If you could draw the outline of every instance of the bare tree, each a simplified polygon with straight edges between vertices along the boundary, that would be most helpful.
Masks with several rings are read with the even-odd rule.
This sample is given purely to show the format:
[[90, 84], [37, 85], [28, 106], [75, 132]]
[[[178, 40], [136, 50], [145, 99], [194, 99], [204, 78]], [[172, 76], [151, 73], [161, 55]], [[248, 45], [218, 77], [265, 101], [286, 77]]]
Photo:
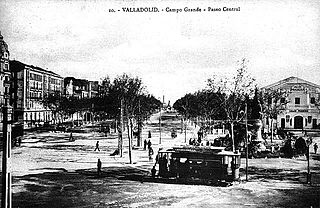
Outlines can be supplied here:
[[285, 105], [289, 102], [287, 99], [288, 95], [286, 91], [277, 90], [271, 89], [265, 89], [259, 93], [259, 101], [261, 108], [261, 116], [262, 118], [271, 119], [271, 143], [273, 140], [273, 130], [274, 132], [273, 126], [274, 120], [276, 120], [278, 115], [283, 111], [285, 110]]
[[244, 115], [243, 113], [242, 113], [245, 107], [245, 104], [250, 96], [252, 96], [254, 92], [254, 85], [255, 79], [248, 73], [247, 68], [247, 61], [244, 57], [242, 60], [238, 62], [239, 66], [237, 70], [236, 75], [230, 79], [228, 78], [219, 78], [215, 76], [207, 80], [207, 85], [211, 91], [222, 94], [224, 96], [217, 96], [218, 99], [220, 99], [220, 106], [225, 112], [227, 119], [230, 124], [231, 128], [232, 150], [235, 151], [234, 130], [234, 124], [242, 120]]

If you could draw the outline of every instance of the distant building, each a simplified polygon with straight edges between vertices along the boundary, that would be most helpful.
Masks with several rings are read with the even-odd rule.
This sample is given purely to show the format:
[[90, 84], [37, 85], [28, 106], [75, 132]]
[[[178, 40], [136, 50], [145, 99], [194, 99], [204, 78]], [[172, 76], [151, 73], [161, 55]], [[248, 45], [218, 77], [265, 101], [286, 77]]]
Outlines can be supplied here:
[[65, 95], [68, 97], [73, 96], [71, 97], [84, 98], [88, 98], [97, 97], [98, 95], [99, 85], [98, 81], [90, 81], [83, 79], [77, 79], [73, 77], [67, 77], [63, 79], [65, 80], [64, 81]]
[[[9, 68], [9, 60], [10, 54], [8, 49], [8, 45], [6, 43], [3, 39], [3, 37], [0, 31], [0, 106], [8, 105], [9, 104], [10, 94], [9, 95], [10, 87], [10, 76], [11, 76]], [[2, 111], [0, 111], [0, 131], [2, 131], [2, 122], [3, 118]]]
[[10, 61], [10, 69], [12, 76], [12, 103], [14, 111], [14, 120], [23, 122], [25, 128], [29, 128], [33, 127], [47, 123], [54, 123], [58, 118], [54, 115], [50, 109], [44, 107], [41, 101], [44, 99], [45, 95], [50, 94], [56, 93], [61, 94], [63, 93], [63, 78], [59, 75], [51, 71], [45, 70], [41, 68], [30, 65], [25, 64], [18, 61]]
[[[320, 96], [320, 85], [315, 84], [297, 77], [289, 77], [289, 78], [282, 80], [270, 85], [264, 87], [261, 89], [268, 89], [285, 91], [288, 96], [280, 100], [281, 103], [284, 103], [282, 112], [278, 115], [276, 125], [275, 127], [288, 130], [310, 130], [314, 129], [319, 128], [320, 120], [320, 113], [319, 108], [315, 105]], [[267, 124], [269, 122], [264, 122]]]
[[[81, 99], [98, 97], [99, 95], [99, 82], [97, 81], [90, 81], [83, 79], [77, 79], [73, 77], [65, 77], [64, 80], [65, 96], [68, 97], [73, 97]], [[83, 122], [89, 122], [93, 120], [93, 112], [89, 109], [95, 107], [93, 106], [89, 107], [91, 108], [83, 109], [79, 112], [74, 113], [72, 116], [72, 120], [75, 120]]]

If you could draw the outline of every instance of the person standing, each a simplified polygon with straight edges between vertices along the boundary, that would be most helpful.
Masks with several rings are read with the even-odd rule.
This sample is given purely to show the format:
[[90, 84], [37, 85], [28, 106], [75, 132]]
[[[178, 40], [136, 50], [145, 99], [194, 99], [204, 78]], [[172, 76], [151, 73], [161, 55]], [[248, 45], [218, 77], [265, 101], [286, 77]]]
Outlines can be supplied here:
[[155, 178], [156, 174], [156, 169], [154, 165], [151, 171], [152, 178]]
[[314, 145], [314, 153], [317, 154], [317, 152], [318, 146], [316, 142]]
[[99, 151], [100, 151], [99, 146], [99, 141], [96, 142], [96, 147], [94, 151], [98, 150]]
[[100, 176], [101, 175], [101, 171], [102, 163], [100, 159], [98, 159], [97, 166], [97, 175]]

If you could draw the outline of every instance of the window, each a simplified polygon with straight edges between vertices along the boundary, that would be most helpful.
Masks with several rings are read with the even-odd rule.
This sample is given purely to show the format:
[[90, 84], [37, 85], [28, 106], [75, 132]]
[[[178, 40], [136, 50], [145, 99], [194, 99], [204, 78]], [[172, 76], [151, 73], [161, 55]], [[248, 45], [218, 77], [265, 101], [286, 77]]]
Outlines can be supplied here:
[[295, 98], [295, 104], [300, 104], [300, 98]]
[[310, 103], [313, 104], [315, 104], [315, 97], [311, 97], [310, 99]]
[[290, 120], [290, 115], [286, 115], [286, 122], [289, 122]]

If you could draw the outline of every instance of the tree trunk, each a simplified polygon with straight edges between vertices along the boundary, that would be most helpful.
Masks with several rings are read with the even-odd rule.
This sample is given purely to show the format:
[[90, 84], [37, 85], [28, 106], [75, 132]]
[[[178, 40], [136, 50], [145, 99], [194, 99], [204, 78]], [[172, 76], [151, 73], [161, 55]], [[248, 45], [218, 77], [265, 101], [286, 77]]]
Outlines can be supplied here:
[[131, 135], [129, 124], [129, 118], [127, 118], [127, 123], [128, 137], [129, 151], [129, 163], [132, 164], [132, 159], [131, 155], [132, 157], [131, 153], [132, 145], [131, 147], [132, 142], [130, 136], [131, 138], [130, 134]]
[[273, 118], [271, 118], [271, 144], [273, 141]]

